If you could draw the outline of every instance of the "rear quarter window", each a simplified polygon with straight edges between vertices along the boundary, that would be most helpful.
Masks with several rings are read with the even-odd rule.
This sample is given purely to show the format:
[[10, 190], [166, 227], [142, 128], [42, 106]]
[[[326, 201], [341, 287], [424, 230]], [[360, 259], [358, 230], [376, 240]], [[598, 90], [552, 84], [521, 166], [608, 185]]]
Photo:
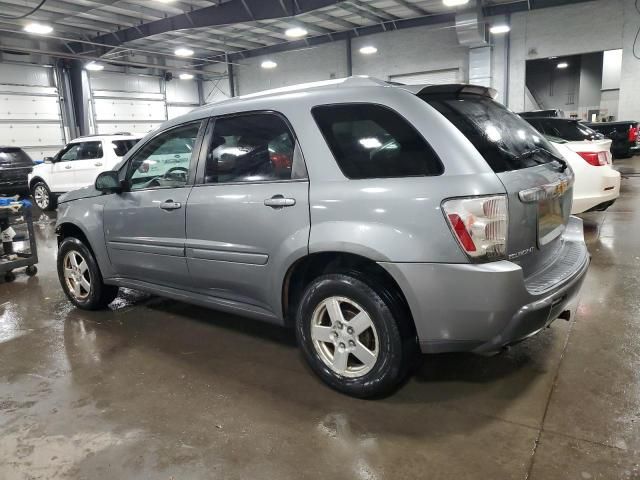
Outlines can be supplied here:
[[326, 141], [338, 165], [347, 178], [356, 179], [441, 175], [444, 170], [443, 165], [433, 150], [413, 126], [395, 111], [380, 105], [359, 103], [316, 106], [312, 110], [312, 114]]

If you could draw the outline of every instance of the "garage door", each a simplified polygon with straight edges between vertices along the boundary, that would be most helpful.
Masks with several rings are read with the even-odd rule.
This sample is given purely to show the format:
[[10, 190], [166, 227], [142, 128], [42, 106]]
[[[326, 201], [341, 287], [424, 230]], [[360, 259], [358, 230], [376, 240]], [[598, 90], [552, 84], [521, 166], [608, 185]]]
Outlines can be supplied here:
[[446, 69], [426, 72], [410, 73], [409, 74], [393, 75], [389, 77], [390, 81], [396, 82], [408, 85], [435, 84], [440, 84], [459, 83], [461, 79], [460, 76], [460, 70], [456, 68], [457, 69]]
[[22, 147], [35, 161], [54, 154], [65, 144], [59, 98], [55, 78], [54, 69], [50, 67], [12, 64], [0, 64], [0, 144]]
[[166, 102], [165, 95], [163, 91], [160, 77], [141, 75], [128, 75], [120, 73], [104, 72], [90, 72], [89, 79], [92, 100], [91, 105], [92, 109], [91, 116], [94, 122], [93, 131], [99, 134], [109, 134], [119, 132], [145, 133], [154, 129], [167, 119]]

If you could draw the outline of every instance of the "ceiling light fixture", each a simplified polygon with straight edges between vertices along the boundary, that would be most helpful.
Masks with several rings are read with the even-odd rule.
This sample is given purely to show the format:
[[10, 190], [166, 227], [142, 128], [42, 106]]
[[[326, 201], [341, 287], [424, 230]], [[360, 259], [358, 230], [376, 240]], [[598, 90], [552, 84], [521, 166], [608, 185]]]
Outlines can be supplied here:
[[557, 68], [560, 69], [565, 69], [570, 65], [566, 62], [560, 62], [562, 63], [558, 63]]
[[468, 1], [470, 0], [443, 0], [443, 4], [448, 7], [452, 7], [464, 5], [470, 2]]
[[101, 64], [97, 63], [94, 61], [91, 62], [85, 65], [85, 69], [87, 70], [94, 71], [100, 71], [104, 69], [104, 66]]
[[52, 26], [46, 25], [38, 23], [33, 22], [26, 25], [23, 30], [29, 33], [44, 35], [48, 34], [54, 31]]
[[490, 33], [493, 34], [504, 34], [510, 32], [511, 28], [509, 25], [503, 24], [497, 24], [490, 27]]
[[359, 49], [359, 52], [362, 54], [368, 55], [376, 53], [378, 51], [376, 47], [374, 46], [372, 46], [368, 45], [370, 46], [365, 46]]
[[285, 35], [288, 37], [293, 38], [298, 38], [306, 36], [309, 32], [307, 30], [301, 27], [291, 27], [285, 31]]
[[265, 69], [272, 69], [276, 67], [277, 67], [277, 63], [271, 60], [266, 60], [261, 63], [261, 67]]
[[194, 51], [190, 49], [186, 48], [178, 48], [174, 50], [174, 54], [177, 56], [184, 57], [188, 57], [193, 55]]
[[179, 76], [180, 79], [183, 80], [190, 80], [194, 78], [194, 75], [189, 73], [181, 73]]
[[159, 3], [163, 3], [166, 4], [174, 2], [176, 0], [155, 0], [158, 1]]

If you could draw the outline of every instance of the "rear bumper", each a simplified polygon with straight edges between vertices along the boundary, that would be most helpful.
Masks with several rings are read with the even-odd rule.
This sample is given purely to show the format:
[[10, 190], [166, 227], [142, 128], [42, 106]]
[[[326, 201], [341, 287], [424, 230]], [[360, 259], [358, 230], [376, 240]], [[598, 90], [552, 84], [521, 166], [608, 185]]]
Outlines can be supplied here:
[[590, 182], [582, 182], [580, 188], [575, 188], [572, 209], [572, 214], [576, 214], [586, 212], [595, 209], [595, 207], [609, 203], [610, 204], [619, 197], [620, 193], [621, 176], [619, 172], [607, 167], [594, 167], [597, 168], [602, 168], [599, 179], [590, 179]]
[[533, 276], [525, 279], [522, 269], [512, 262], [502, 261], [483, 264], [472, 264], [380, 263], [396, 280], [405, 294], [415, 323], [421, 349], [425, 353], [435, 353], [459, 351], [489, 352], [519, 341], [540, 331], [566, 310], [579, 291], [589, 266], [589, 256], [584, 241], [581, 220], [573, 216], [563, 235], [563, 246], [555, 260]]

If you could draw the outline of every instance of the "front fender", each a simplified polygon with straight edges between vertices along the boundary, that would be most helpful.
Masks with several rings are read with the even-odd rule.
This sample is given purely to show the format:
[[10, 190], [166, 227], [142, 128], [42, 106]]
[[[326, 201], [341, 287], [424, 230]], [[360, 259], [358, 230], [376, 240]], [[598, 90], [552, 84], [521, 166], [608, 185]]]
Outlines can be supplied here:
[[106, 244], [104, 235], [103, 218], [105, 197], [96, 197], [90, 199], [68, 202], [59, 206], [58, 211], [58, 218], [56, 224], [56, 232], [62, 229], [65, 224], [72, 225], [83, 233], [90, 247], [94, 254], [99, 267], [104, 278], [108, 278], [115, 275], [106, 249]]

